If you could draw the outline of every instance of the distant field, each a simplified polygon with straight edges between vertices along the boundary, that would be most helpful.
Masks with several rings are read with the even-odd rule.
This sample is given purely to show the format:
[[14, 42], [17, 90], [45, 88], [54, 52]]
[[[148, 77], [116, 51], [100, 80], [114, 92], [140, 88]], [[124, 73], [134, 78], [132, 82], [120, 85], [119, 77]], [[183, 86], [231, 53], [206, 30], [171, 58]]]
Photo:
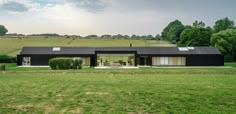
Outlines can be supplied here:
[[[7, 64], [7, 72], [0, 72], [0, 113], [4, 114], [9, 113], [91, 113], [145, 113], [208, 113], [219, 114], [224, 113], [228, 114], [236, 112], [236, 68], [182, 68], [170, 68], [172, 69], [159, 68], [121, 69], [114, 69], [98, 70], [91, 68], [91, 69], [59, 71], [53, 71], [48, 68], [19, 68], [14, 65], [16, 64]], [[236, 63], [227, 63], [226, 66], [235, 66]]]
[[94, 46], [92, 47], [99, 46], [104, 46], [102, 47], [109, 46], [129, 46], [131, 42], [133, 46], [176, 46], [166, 41], [144, 40], [140, 40], [120, 39], [84, 39], [72, 38], [54, 37], [46, 38], [42, 37], [26, 38], [1, 38], [0, 36], [0, 54], [4, 54], [13, 56], [17, 56], [16, 55], [22, 47], [27, 46]]

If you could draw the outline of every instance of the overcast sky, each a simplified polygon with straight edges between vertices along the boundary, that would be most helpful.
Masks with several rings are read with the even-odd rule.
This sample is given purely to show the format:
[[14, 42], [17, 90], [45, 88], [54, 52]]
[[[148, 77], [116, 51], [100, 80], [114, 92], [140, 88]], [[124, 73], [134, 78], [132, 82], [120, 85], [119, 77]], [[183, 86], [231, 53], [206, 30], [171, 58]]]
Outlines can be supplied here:
[[226, 17], [228, 17], [236, 22], [236, 0], [0, 0], [0, 25], [5, 25], [9, 31], [9, 33], [21, 33], [25, 34], [42, 33], [74, 34], [82, 35], [95, 34], [99, 35], [106, 34], [124, 34], [133, 35], [131, 34], [146, 35], [151, 34], [153, 35], [160, 34], [164, 27], [170, 22], [178, 18], [184, 24], [192, 24], [193, 21], [197, 20], [205, 22], [209, 26], [213, 26], [216, 20]]

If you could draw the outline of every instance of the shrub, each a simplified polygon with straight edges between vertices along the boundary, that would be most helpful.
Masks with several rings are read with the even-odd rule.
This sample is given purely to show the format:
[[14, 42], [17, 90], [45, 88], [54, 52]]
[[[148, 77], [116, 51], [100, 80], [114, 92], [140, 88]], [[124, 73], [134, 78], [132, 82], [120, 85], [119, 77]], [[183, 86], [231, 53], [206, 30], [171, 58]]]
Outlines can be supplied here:
[[53, 58], [55, 59], [50, 59], [49, 62], [50, 67], [54, 70], [59, 69], [60, 70], [71, 69], [73, 65], [73, 60], [70, 58]]
[[6, 68], [5, 64], [0, 64], [0, 71], [5, 71], [6, 69]]
[[7, 55], [0, 55], [0, 63], [16, 63], [16, 57], [12, 57]]
[[63, 70], [70, 69], [74, 68], [72, 69], [82, 69], [82, 60], [78, 59], [74, 60], [71, 58], [53, 58], [55, 59], [50, 59], [49, 61], [49, 65], [51, 68], [51, 69], [55, 70], [59, 69], [57, 70]]
[[234, 57], [230, 55], [225, 55], [224, 57], [224, 61], [227, 62], [233, 62], [234, 61]]
[[73, 68], [76, 69], [82, 69], [82, 60], [80, 59], [75, 59], [74, 61]]

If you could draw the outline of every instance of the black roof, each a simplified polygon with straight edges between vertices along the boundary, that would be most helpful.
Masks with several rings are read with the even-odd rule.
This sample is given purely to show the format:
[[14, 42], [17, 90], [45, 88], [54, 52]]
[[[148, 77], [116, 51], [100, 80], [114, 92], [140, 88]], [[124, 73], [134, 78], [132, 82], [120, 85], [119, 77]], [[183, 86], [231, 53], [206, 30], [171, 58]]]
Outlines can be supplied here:
[[208, 54], [212, 54], [216, 55], [221, 54], [217, 48], [211, 47], [194, 47], [194, 49], [189, 48], [188, 51], [179, 51], [181, 50], [177, 47], [60, 47], [60, 51], [53, 51], [53, 48], [56, 48], [54, 47], [23, 47], [20, 53], [22, 55], [61, 55], [93, 55], [97, 52], [107, 52], [105, 51], [114, 52], [112, 51], [117, 52], [129, 52], [134, 51], [138, 53], [136, 54], [143, 55], [187, 55]]

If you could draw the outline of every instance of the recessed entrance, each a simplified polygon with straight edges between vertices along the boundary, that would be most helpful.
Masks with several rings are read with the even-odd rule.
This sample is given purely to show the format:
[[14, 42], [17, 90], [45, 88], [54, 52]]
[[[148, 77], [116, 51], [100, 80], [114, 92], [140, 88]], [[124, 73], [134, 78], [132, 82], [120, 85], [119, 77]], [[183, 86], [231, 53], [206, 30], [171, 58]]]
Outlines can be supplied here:
[[139, 65], [144, 66], [148, 65], [147, 64], [147, 56], [141, 56], [139, 59]]

